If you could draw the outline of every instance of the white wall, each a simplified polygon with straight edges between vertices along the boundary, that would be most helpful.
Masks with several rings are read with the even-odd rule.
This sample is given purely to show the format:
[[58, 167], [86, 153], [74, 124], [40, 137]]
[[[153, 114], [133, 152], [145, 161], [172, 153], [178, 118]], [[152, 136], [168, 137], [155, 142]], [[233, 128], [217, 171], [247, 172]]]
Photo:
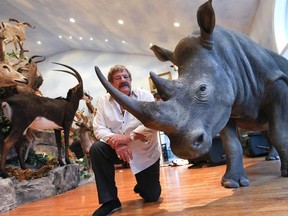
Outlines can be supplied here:
[[274, 32], [274, 8], [275, 0], [264, 0], [260, 1], [258, 9], [249, 35], [252, 39], [260, 44], [265, 47], [274, 51], [278, 53], [275, 41]]
[[[44, 96], [54, 98], [59, 96], [66, 97], [68, 90], [77, 84], [77, 79], [68, 74], [58, 72], [52, 70], [59, 69], [65, 69], [64, 67], [51, 63], [56, 62], [69, 65], [79, 72], [83, 80], [84, 88], [93, 98], [93, 105], [95, 105], [99, 97], [105, 93], [106, 91], [98, 79], [95, 72], [94, 67], [98, 66], [106, 78], [110, 68], [116, 64], [121, 64], [126, 66], [130, 71], [132, 75], [132, 83], [133, 87], [142, 88], [150, 90], [148, 79], [150, 70], [157, 74], [169, 71], [172, 71], [172, 78], [177, 78], [177, 73], [172, 70], [170, 62], [161, 62], [153, 55], [149, 56], [143, 55], [129, 55], [123, 54], [103, 53], [84, 50], [73, 50], [64, 53], [58, 54], [48, 58], [43, 62], [38, 64], [40, 72], [43, 74], [44, 81], [40, 89]], [[84, 106], [84, 102], [81, 102], [79, 107], [81, 110]]]

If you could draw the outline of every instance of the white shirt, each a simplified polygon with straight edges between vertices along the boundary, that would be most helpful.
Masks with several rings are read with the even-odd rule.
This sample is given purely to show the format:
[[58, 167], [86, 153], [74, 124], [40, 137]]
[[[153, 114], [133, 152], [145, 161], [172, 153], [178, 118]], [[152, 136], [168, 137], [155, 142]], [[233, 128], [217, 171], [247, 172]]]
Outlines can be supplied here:
[[[109, 138], [109, 137], [115, 133], [117, 134], [121, 134], [133, 132], [143, 134], [146, 138], [147, 142], [136, 140], [127, 144], [132, 153], [133, 158], [130, 162], [130, 167], [133, 173], [136, 174], [141, 171], [147, 168], [153, 164], [159, 159], [160, 155], [160, 151], [158, 143], [157, 135], [157, 131], [147, 128], [135, 117], [126, 110], [122, 115], [121, 109], [118, 103], [113, 99], [109, 93], [107, 93], [102, 97], [100, 98], [97, 104], [97, 113], [93, 121], [93, 130], [96, 138], [101, 141], [106, 142]], [[131, 97], [137, 100], [142, 101], [154, 101], [154, 97], [149, 91], [142, 89], [133, 89], [132, 92]]]

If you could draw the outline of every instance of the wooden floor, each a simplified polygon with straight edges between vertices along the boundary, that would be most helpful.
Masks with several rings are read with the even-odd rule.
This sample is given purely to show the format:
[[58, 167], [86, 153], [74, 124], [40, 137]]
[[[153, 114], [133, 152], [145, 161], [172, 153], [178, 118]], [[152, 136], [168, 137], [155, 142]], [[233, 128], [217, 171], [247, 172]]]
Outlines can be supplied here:
[[[250, 186], [237, 189], [226, 189], [221, 186], [220, 180], [225, 171], [226, 165], [193, 169], [187, 169], [188, 165], [173, 167], [161, 167], [161, 176], [162, 192], [160, 200], [155, 203], [144, 203], [140, 197], [132, 191], [135, 184], [135, 180], [129, 168], [116, 170], [116, 180], [119, 191], [119, 197], [122, 203], [122, 210], [114, 213], [113, 216], [136, 216], [140, 215], [159, 216], [184, 216], [188, 215], [196, 216], [227, 215], [231, 216], [240, 215], [250, 215], [248, 216], [261, 215], [288, 215], [288, 179], [280, 176], [280, 161], [265, 161], [263, 157], [253, 159], [251, 158], [244, 158], [245, 168], [250, 181]], [[91, 215], [99, 206], [94, 181], [62, 194], [35, 202], [18, 206], [16, 209], [0, 214], [4, 216], [84, 216]]]

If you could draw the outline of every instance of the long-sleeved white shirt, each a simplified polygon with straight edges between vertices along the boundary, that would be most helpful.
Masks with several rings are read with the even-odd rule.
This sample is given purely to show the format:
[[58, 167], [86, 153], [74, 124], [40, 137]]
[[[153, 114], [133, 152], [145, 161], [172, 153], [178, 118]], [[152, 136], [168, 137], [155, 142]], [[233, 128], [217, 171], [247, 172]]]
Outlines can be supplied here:
[[[153, 164], [159, 159], [160, 155], [160, 151], [157, 138], [158, 134], [157, 131], [147, 128], [135, 117], [126, 110], [123, 115], [121, 111], [120, 105], [113, 99], [109, 93], [107, 93], [102, 97], [100, 98], [97, 104], [97, 113], [93, 121], [93, 130], [96, 138], [101, 141], [106, 142], [112, 134], [121, 134], [133, 132], [143, 134], [146, 138], [147, 142], [136, 140], [128, 144], [128, 146], [132, 152], [133, 158], [130, 162], [130, 167], [133, 173], [136, 174], [141, 171], [147, 168]], [[149, 91], [142, 89], [133, 89], [131, 96], [137, 100], [142, 101], [154, 101], [153, 95]]]

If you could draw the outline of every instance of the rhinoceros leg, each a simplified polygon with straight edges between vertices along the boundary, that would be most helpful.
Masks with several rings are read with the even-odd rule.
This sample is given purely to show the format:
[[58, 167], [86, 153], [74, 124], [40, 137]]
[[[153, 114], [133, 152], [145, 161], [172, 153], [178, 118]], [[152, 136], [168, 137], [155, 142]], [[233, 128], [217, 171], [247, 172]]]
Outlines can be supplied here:
[[235, 188], [247, 186], [250, 184], [243, 166], [243, 152], [241, 144], [237, 136], [236, 125], [236, 121], [232, 119], [231, 118], [225, 127], [221, 132], [221, 137], [223, 144], [224, 149], [226, 156], [227, 164], [226, 171], [223, 177], [222, 178], [221, 184], [226, 188]]
[[[279, 155], [281, 163], [281, 176], [286, 177], [288, 177], [288, 141], [288, 137], [285, 135], [283, 135], [283, 129], [282, 132], [276, 130], [276, 133], [273, 129], [271, 130], [270, 128], [270, 134], [269, 132], [271, 143], [273, 144]], [[286, 133], [287, 130], [285, 130], [285, 134]], [[285, 138], [283, 137], [285, 136]]]
[[271, 84], [271, 89], [266, 90], [270, 93], [267, 98], [270, 103], [268, 104], [266, 109], [269, 111], [269, 139], [270, 141], [277, 151], [279, 155], [281, 163], [281, 175], [288, 178], [288, 133], [287, 135], [288, 127], [288, 115], [287, 111], [288, 103], [288, 91], [287, 84], [283, 80], [279, 79], [272, 86]]

